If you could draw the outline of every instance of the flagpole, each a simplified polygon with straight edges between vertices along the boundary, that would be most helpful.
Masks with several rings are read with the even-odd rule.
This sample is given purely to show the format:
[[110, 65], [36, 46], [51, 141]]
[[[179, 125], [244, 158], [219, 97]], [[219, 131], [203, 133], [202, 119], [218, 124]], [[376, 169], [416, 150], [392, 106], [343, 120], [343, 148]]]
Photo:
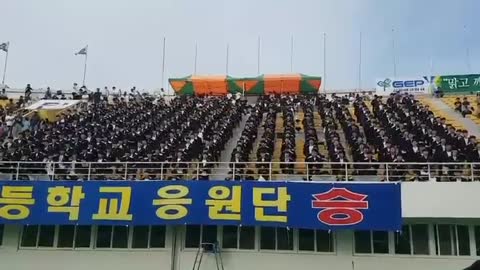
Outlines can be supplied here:
[[86, 47], [87, 49], [85, 55], [84, 67], [83, 80], [82, 86], [85, 86], [86, 75], [87, 67], [88, 51], [88, 44]]
[[291, 39], [291, 44], [290, 59], [290, 72], [293, 73], [293, 60], [294, 44], [294, 38], [292, 34]]
[[261, 40], [259, 35], [257, 45], [257, 73], [259, 76], [260, 72], [260, 54]]
[[228, 75], [229, 71], [229, 45], [227, 42], [226, 49], [226, 75]]
[[362, 84], [362, 32], [360, 32], [359, 45], [359, 66], [358, 83], [358, 91], [361, 91], [361, 86], [362, 88], [361, 82]]
[[194, 63], [194, 74], [198, 73], [197, 72], [197, 53], [198, 49], [197, 47], [197, 43], [195, 43], [195, 48]]
[[323, 35], [324, 46], [323, 57], [323, 75], [323, 89], [325, 94], [326, 92], [326, 32], [324, 32]]
[[7, 47], [5, 59], [4, 68], [3, 76], [2, 81], [2, 85], [5, 85], [5, 80], [7, 68], [8, 59], [9, 49], [9, 42], [7, 42]]
[[433, 58], [434, 57], [430, 56], [430, 76], [434, 76], [433, 73], [434, 72], [433, 69]]
[[433, 68], [433, 57], [434, 56], [430, 55], [430, 81], [428, 90], [430, 94], [434, 94], [435, 84], [435, 77], [433, 73], [434, 73]]
[[164, 77], [165, 73], [165, 63], [166, 47], [166, 37], [164, 37], [163, 42], [162, 59], [162, 72], [161, 76], [162, 80], [162, 88], [166, 87], [165, 86], [165, 81]]
[[392, 50], [393, 66], [393, 73], [395, 79], [397, 75], [396, 58], [395, 41], [395, 31], [392, 27]]
[[468, 72], [471, 73], [470, 55], [470, 49], [468, 43], [468, 38], [467, 40], [468, 34], [468, 33], [466, 25], [464, 27], [464, 32], [465, 36], [464, 41], [465, 39], [466, 53], [466, 63]]

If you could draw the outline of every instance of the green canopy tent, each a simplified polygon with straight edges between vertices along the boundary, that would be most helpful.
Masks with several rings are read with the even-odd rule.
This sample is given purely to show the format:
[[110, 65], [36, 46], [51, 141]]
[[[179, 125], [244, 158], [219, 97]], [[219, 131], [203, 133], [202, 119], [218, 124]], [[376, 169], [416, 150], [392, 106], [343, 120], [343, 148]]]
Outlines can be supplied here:
[[264, 94], [264, 90], [263, 75], [256, 77], [235, 78], [231, 77], [230, 76], [228, 80], [229, 92], [234, 94], [237, 93], [241, 93], [247, 95], [262, 95]]
[[177, 95], [194, 95], [195, 93], [192, 81], [191, 80], [191, 75], [179, 78], [173, 78], [169, 79], [169, 82], [171, 86]]

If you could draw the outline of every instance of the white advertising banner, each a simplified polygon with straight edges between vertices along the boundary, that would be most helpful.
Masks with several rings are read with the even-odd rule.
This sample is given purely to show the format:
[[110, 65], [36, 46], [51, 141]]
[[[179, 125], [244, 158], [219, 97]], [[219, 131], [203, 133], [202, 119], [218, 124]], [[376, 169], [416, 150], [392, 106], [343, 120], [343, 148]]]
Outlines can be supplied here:
[[39, 109], [48, 110], [60, 110], [65, 109], [79, 103], [81, 101], [79, 100], [41, 100], [39, 101], [34, 103], [27, 107], [26, 109], [31, 110], [41, 110]]
[[394, 78], [376, 79], [376, 95], [386, 96], [392, 93], [396, 93], [401, 92], [412, 94], [426, 94], [430, 93], [434, 82], [434, 76], [422, 76], [424, 77], [408, 78], [407, 79], [401, 78]]

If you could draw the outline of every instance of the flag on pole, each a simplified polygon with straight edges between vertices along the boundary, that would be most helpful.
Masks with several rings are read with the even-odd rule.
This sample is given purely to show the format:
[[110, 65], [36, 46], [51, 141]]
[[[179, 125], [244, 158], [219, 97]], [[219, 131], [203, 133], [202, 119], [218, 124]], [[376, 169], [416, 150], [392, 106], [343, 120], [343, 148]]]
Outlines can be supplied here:
[[88, 44], [87, 46], [83, 48], [79, 51], [76, 53], [74, 54], [77, 55], [87, 55]]
[[0, 46], [0, 50], [7, 52], [8, 52], [9, 44], [9, 42], [5, 42], [7, 43], [1, 43]]

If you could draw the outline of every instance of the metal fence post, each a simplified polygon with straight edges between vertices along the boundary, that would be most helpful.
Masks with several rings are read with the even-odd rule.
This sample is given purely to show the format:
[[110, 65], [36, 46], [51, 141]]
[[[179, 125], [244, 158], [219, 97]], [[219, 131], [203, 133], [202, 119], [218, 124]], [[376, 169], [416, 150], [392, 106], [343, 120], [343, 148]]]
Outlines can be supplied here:
[[267, 180], [272, 181], [272, 163], [270, 160], [269, 165], [269, 179]]
[[232, 180], [235, 180], [236, 170], [236, 165], [235, 167], [236, 163], [237, 162], [233, 162], [232, 171]]
[[348, 170], [348, 163], [345, 163], [345, 181], [348, 181], [348, 175], [349, 177]]
[[428, 178], [427, 181], [430, 181], [431, 177], [431, 168], [430, 163], [427, 163]]
[[17, 165], [16, 176], [15, 180], [20, 180], [18, 179], [19, 177], [19, 171], [20, 167], [19, 169], [20, 165], [20, 162], [17, 162]]
[[200, 162], [197, 162], [197, 167], [196, 176], [196, 180], [199, 180], [199, 176], [200, 172], [199, 174], [200, 166]]
[[164, 162], [161, 163], [161, 168], [160, 179], [163, 180], [164, 180], [164, 176], [163, 172], [164, 168]]
[[88, 163], [88, 168], [87, 179], [88, 181], [91, 180], [91, 162]]
[[472, 163], [470, 164], [471, 172], [471, 177], [472, 183], [475, 179], [474, 172], [474, 164]]
[[386, 176], [386, 181], [389, 182], [389, 170], [388, 163], [385, 164], [386, 168], [385, 166], [386, 170], [385, 169]]
[[128, 162], [125, 162], [125, 172], [124, 176], [125, 180], [126, 181], [128, 177], [128, 164], [127, 166]]
[[57, 163], [53, 162], [52, 177], [51, 181], [52, 179], [52, 182], [55, 178], [55, 164]]
[[306, 164], [306, 179], [308, 182], [309, 178], [309, 167], [310, 163], [308, 161]]

